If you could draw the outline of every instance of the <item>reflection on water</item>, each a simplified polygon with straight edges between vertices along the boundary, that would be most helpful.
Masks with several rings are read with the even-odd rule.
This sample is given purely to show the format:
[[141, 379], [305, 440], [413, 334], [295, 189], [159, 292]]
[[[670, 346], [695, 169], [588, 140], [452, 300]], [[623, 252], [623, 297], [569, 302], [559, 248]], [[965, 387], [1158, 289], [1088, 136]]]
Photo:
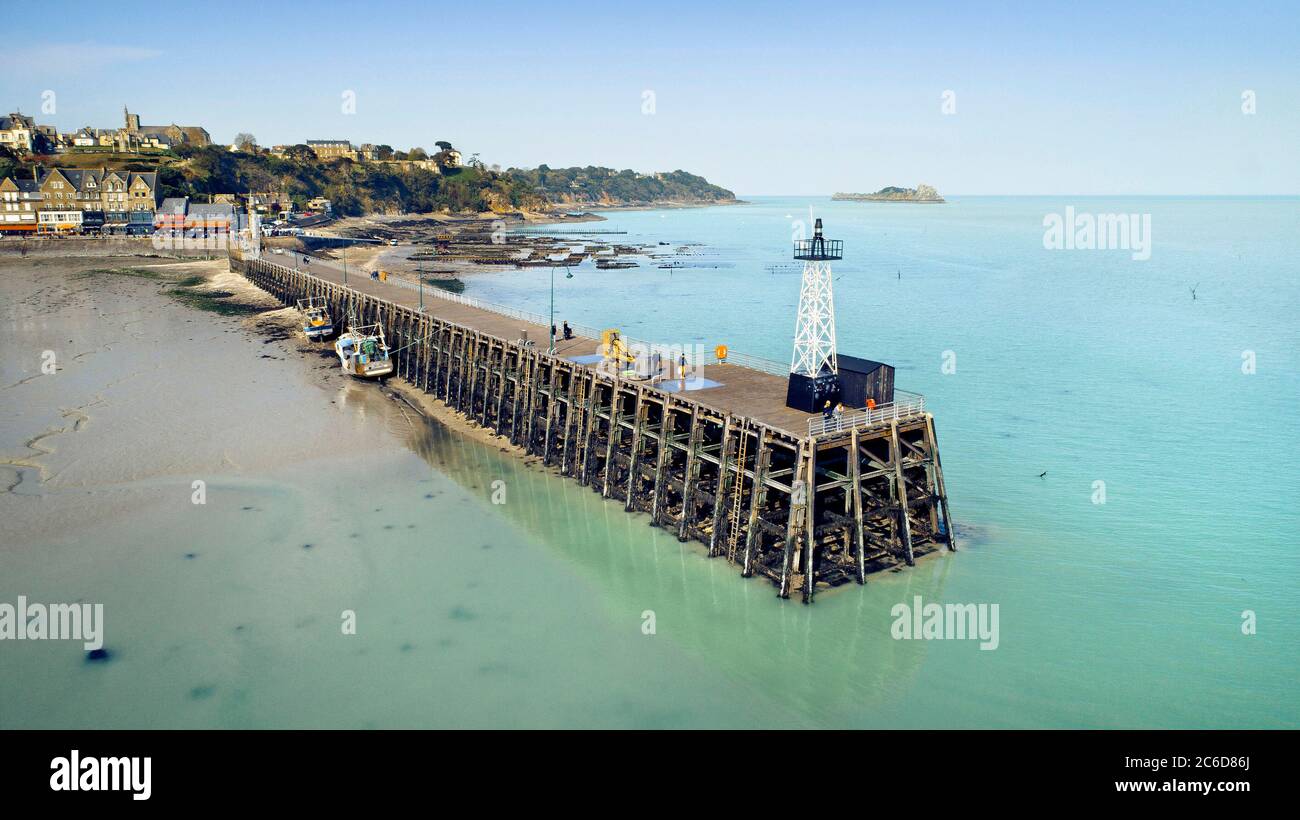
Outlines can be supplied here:
[[[1148, 267], [1158, 282], [1111, 274], [1099, 288], [1093, 261], [1051, 260], [1068, 269], [1033, 277], [1037, 261], [1009, 257], [1004, 242], [981, 252], [996, 261], [977, 285], [949, 264], [927, 263], [926, 304], [972, 303], [985, 321], [871, 327], [899, 351], [965, 349], [961, 379], [944, 381], [918, 364], [911, 374], [942, 408], [940, 435], [960, 526], [963, 549], [821, 595], [814, 606], [777, 600], [774, 589], [590, 491], [424, 418], [374, 385], [347, 380], [309, 355], [262, 358], [263, 345], [229, 345], [239, 326], [177, 307], [134, 279], [84, 293], [71, 307], [49, 306], [41, 326], [12, 319], [7, 326], [14, 362], [33, 361], [57, 340], [77, 339], [58, 377], [8, 388], [0, 435], [6, 454], [27, 458], [22, 442], [65, 423], [58, 408], [85, 408], [89, 422], [54, 438], [40, 495], [0, 494], [7, 539], [0, 547], [0, 598], [103, 603], [110, 660], [89, 665], [79, 645], [0, 641], [0, 727], [770, 726], [1295, 726], [1296, 566], [1280, 534], [1294, 530], [1294, 377], [1285, 358], [1223, 397], [1212, 413], [1187, 413], [1222, 391], [1221, 359], [1247, 336], [1271, 351], [1294, 350], [1293, 333], [1268, 313], [1288, 306], [1214, 302], [1171, 308], [1157, 294], [1211, 251]], [[927, 602], [1000, 604], [1001, 645], [986, 653], [973, 641], [893, 641], [890, 607], [919, 595]], [[1148, 408], [1124, 425], [1062, 397], [1092, 396], [1102, 384]], [[977, 223], [954, 239], [950, 258], [966, 260], [991, 230], [977, 213], [948, 209], [949, 218]], [[1276, 280], [1285, 265], [1246, 265], [1251, 293], [1292, 293]], [[1208, 466], [1204, 443], [1222, 436], [1221, 417], [1241, 423], [1241, 435]], [[0, 310], [21, 311], [20, 277], [0, 277]], [[1090, 482], [1103, 474], [1111, 496], [1104, 508], [1088, 503]], [[1238, 626], [1243, 608], [1259, 611], [1261, 633], [1244, 638]], [[151, 329], [147, 340], [122, 335], [120, 315]], [[1116, 349], [1113, 326], [1148, 329]], [[207, 481], [207, 505], [191, 504], [191, 480]], [[679, 271], [673, 290], [714, 287]], [[1079, 326], [1023, 329], [1027, 316]], [[356, 612], [357, 635], [341, 634], [341, 612]], [[641, 633], [645, 611], [654, 612], [657, 635]], [[1161, 224], [1199, 207], [1175, 203]], [[505, 504], [492, 504], [493, 481], [504, 482]], [[1062, 297], [1088, 309], [1061, 312]], [[845, 304], [879, 293], [863, 287]]]
[[611, 618], [632, 622], [646, 609], [654, 611], [659, 637], [674, 642], [753, 690], [771, 693], [816, 723], [887, 708], [899, 689], [911, 686], [926, 655], [925, 643], [894, 641], [889, 635], [889, 607], [916, 594], [941, 601], [950, 563], [940, 556], [887, 582], [841, 588], [813, 607], [778, 599], [773, 587], [763, 578], [742, 579], [736, 567], [719, 558], [708, 558], [703, 546], [693, 541], [679, 542], [673, 533], [648, 525], [648, 515], [626, 513], [621, 502], [603, 499], [592, 489], [529, 466], [501, 448], [450, 431], [439, 423], [422, 419], [407, 434], [406, 443], [439, 473], [486, 497], [496, 481], [504, 482], [507, 502], [492, 508], [581, 573]]

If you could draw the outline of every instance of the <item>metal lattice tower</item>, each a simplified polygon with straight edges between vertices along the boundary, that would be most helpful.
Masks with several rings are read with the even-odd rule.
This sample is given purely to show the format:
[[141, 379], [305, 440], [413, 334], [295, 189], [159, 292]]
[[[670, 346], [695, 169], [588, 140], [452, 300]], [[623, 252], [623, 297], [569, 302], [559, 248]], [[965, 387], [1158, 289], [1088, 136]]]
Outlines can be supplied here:
[[842, 241], [825, 239], [822, 234], [822, 221], [819, 217], [815, 223], [814, 239], [794, 242], [794, 259], [805, 261], [795, 333], [791, 373], [812, 377], [825, 373], [837, 374], [835, 322], [830, 261], [842, 259]]

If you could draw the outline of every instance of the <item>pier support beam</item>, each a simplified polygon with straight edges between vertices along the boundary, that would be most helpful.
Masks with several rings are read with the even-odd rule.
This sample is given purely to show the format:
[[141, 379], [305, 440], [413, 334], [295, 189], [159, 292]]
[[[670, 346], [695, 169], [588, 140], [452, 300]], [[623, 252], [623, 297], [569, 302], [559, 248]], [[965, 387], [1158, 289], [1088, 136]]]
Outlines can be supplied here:
[[957, 552], [957, 544], [954, 524], [951, 517], [942, 469], [933, 416], [927, 414], [926, 420], [935, 476], [936, 489], [941, 504], [949, 551]]
[[811, 604], [819, 591], [852, 580], [864, 584], [867, 569], [914, 561], [942, 544], [957, 549], [933, 417], [921, 411], [810, 435], [765, 426], [752, 417], [724, 412], [685, 394], [672, 394], [649, 382], [622, 383], [614, 372], [569, 361], [386, 298], [377, 298], [378, 287], [365, 282], [351, 287], [267, 261], [231, 257], [231, 266], [286, 305], [306, 296], [324, 297], [340, 324], [379, 324], [392, 341], [395, 376], [430, 394], [485, 429], [492, 429], [549, 466], [557, 454], [560, 472], [613, 497], [626, 487], [625, 508], [649, 511], [653, 523], [675, 533], [680, 541], [704, 541], [711, 556], [725, 554], [747, 576], [762, 574], [774, 581], [785, 598], [802, 576], [803, 600]]
[[688, 528], [694, 516], [694, 493], [700, 467], [699, 455], [702, 445], [703, 431], [698, 404], [692, 409], [691, 424], [682, 492], [682, 507], [678, 530], [678, 541], [685, 542], [688, 537]]
[[811, 604], [814, 598], [816, 579], [816, 499], [817, 495], [816, 468], [818, 449], [815, 443], [808, 448], [806, 473], [805, 538], [803, 594], [803, 603]]
[[580, 461], [578, 479], [580, 484], [584, 486], [588, 485], [590, 480], [590, 451], [594, 442], [594, 435], [595, 421], [599, 406], [599, 385], [596, 378], [592, 376], [586, 402], [580, 448]]
[[859, 438], [859, 431], [855, 428], [851, 433], [851, 439], [849, 451], [849, 461], [851, 488], [850, 496], [854, 521], [853, 541], [854, 543], [856, 579], [859, 584], [866, 583], [865, 560], [865, 543], [863, 506], [860, 465], [861, 458]]
[[652, 522], [658, 525], [661, 521], [661, 510], [664, 491], [665, 470], [672, 446], [673, 424], [673, 412], [670, 401], [666, 399], [663, 404], [662, 416], [659, 434], [650, 513]]
[[643, 388], [637, 387], [636, 412], [632, 435], [632, 442], [629, 457], [629, 463], [625, 509], [630, 511], [634, 509], [636, 488], [639, 466], [639, 456], [642, 445], [642, 433], [648, 409]]
[[[766, 498], [766, 474], [770, 457], [769, 434], [767, 428], [759, 427], [759, 448], [756, 454], [751, 502], [746, 531], [742, 575], [747, 578], [753, 575], [756, 544], [759, 536], [757, 524], [760, 510]], [[738, 465], [743, 472], [743, 464]]]
[[890, 427], [890, 439], [891, 459], [894, 465], [897, 511], [901, 533], [901, 538], [904, 548], [904, 554], [907, 565], [913, 566], [915, 562], [911, 532], [908, 499], [906, 489], [906, 483], [903, 475], [902, 462], [898, 436], [898, 422], [893, 420]]
[[606, 447], [604, 475], [602, 485], [602, 497], [609, 499], [614, 470], [614, 458], [616, 453], [617, 443], [621, 436], [621, 427], [623, 400], [621, 383], [616, 379], [613, 383], [608, 432]]
[[809, 488], [801, 482], [802, 468], [805, 458], [805, 442], [800, 442], [792, 475], [790, 504], [783, 548], [781, 569], [778, 582], [778, 595], [783, 598], [788, 598], [791, 591], [795, 546], [800, 530], [807, 523], [803, 509], [810, 494]]
[[721, 546], [718, 539], [722, 529], [728, 496], [729, 478], [731, 470], [730, 460], [735, 444], [735, 437], [732, 432], [733, 418], [729, 413], [723, 420], [723, 434], [719, 452], [718, 474], [714, 494], [714, 506], [708, 545], [710, 557], [721, 554]]

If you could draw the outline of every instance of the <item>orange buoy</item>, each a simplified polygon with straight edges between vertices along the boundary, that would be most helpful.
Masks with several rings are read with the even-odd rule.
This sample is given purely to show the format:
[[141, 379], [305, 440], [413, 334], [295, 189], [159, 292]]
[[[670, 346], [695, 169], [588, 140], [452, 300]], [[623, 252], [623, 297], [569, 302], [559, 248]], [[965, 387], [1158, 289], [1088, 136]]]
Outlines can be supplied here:
[[725, 361], [728, 353], [728, 347], [724, 344], [718, 344], [715, 349], [715, 356], [720, 361]]

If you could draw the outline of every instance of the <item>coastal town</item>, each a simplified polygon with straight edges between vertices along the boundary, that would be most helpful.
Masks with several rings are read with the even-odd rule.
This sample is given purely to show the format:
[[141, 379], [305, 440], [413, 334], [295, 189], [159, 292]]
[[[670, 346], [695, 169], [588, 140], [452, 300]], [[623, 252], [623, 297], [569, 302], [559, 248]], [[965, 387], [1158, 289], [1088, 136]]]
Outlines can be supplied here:
[[253, 134], [241, 132], [228, 144], [216, 141], [202, 125], [149, 125], [125, 106], [121, 127], [60, 131], [18, 111], [0, 118], [0, 237], [110, 236], [234, 231], [247, 226], [256, 214], [266, 234], [297, 233], [340, 217], [398, 216], [407, 214], [482, 215], [526, 218], [530, 215], [580, 212], [585, 206], [631, 207], [736, 203], [734, 193], [683, 170], [644, 173], [591, 166], [564, 168], [508, 168], [487, 164], [472, 153], [467, 160], [448, 140], [437, 140], [432, 151], [416, 146], [402, 151], [385, 144], [310, 138], [300, 143], [260, 146]]
[[[266, 232], [292, 232], [328, 219], [334, 212], [329, 198], [296, 196], [285, 190], [208, 192], [205, 202], [189, 196], [166, 196], [159, 178], [160, 163], [194, 149], [221, 148], [201, 125], [142, 125], [140, 116], [124, 107], [122, 127], [102, 129], [87, 127], [62, 132], [17, 111], [0, 117], [0, 159], [16, 167], [0, 179], [0, 238], [17, 236], [100, 235], [145, 235], [157, 232], [227, 232], [246, 227], [247, 217], [256, 214], [267, 218]], [[368, 143], [359, 145], [340, 139], [308, 139], [299, 144], [259, 148], [250, 134], [242, 134], [224, 150], [234, 153], [312, 160], [327, 163], [344, 160], [440, 174], [462, 168], [461, 154], [449, 142], [439, 141], [432, 156], [419, 147], [405, 152]]]

